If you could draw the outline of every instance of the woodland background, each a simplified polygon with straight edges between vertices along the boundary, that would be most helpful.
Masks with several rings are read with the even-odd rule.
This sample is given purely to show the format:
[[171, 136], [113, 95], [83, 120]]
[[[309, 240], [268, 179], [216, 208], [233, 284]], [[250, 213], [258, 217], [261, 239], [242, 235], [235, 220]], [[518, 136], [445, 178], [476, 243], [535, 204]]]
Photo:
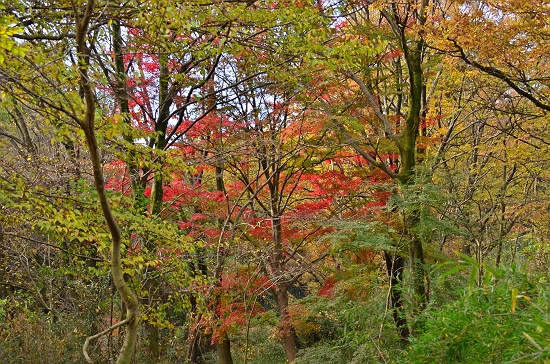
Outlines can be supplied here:
[[14, 0], [0, 3], [0, 351], [3, 363], [290, 363], [494, 363], [545, 362], [550, 360], [550, 288], [548, 284], [550, 196], [550, 2], [517, 0], [203, 1]]

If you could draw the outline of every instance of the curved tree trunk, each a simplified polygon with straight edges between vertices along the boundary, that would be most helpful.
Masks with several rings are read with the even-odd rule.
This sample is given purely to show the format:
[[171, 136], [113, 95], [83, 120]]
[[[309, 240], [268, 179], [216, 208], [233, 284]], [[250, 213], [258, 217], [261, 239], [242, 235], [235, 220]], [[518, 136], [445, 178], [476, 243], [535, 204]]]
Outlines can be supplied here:
[[[94, 0], [89, 0], [84, 13], [80, 18], [78, 5], [73, 1], [71, 2], [76, 23], [76, 39], [80, 79], [79, 83], [83, 94], [86, 108], [84, 118], [78, 123], [85, 134], [87, 146], [89, 150], [93, 170], [94, 182], [103, 213], [111, 235], [112, 244], [111, 255], [111, 271], [113, 282], [126, 307], [126, 316], [123, 322], [127, 323], [124, 341], [117, 360], [118, 364], [129, 364], [133, 355], [136, 344], [139, 325], [139, 303], [137, 297], [125, 283], [121, 261], [121, 250], [122, 246], [120, 229], [112, 212], [105, 188], [99, 149], [95, 133], [95, 114], [96, 102], [92, 87], [88, 78], [89, 56], [89, 49], [86, 45], [86, 40], [89, 24], [94, 6]], [[92, 362], [86, 351], [87, 340], [83, 349], [87, 361]]]

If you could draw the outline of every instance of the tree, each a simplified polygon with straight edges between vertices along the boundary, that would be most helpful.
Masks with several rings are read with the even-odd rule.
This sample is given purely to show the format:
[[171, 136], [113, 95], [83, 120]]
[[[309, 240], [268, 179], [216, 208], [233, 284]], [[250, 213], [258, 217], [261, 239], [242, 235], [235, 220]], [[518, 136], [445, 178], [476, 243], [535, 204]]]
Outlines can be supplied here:
[[548, 52], [545, 40], [547, 31], [546, 25], [548, 2], [534, 4], [520, 1], [483, 1], [478, 3], [463, 6], [460, 2], [453, 3], [448, 9], [442, 21], [442, 32], [438, 34], [438, 45], [468, 65], [502, 81], [516, 93], [527, 99], [538, 108], [545, 111], [550, 110], [545, 100], [548, 90], [548, 86], [544, 72]]
[[[424, 28], [427, 24], [429, 1], [399, 3], [363, 5], [352, 3], [342, 4], [342, 13], [351, 14], [340, 19], [337, 27], [341, 31], [338, 40], [343, 48], [331, 53], [336, 61], [332, 68], [354, 84], [349, 91], [355, 98], [357, 94], [363, 98], [359, 104], [370, 112], [348, 112], [349, 106], [334, 110], [337, 104], [329, 98], [320, 100], [341, 133], [344, 141], [348, 143], [375, 168], [379, 168], [402, 188], [415, 184], [415, 168], [421, 151], [418, 136], [425, 131], [425, 122], [428, 105], [426, 63], [429, 58], [426, 47]], [[419, 222], [419, 210], [413, 209], [408, 211], [402, 210], [404, 221], [402, 231], [407, 240], [407, 247], [411, 268], [412, 285], [414, 289], [413, 302], [413, 311], [418, 313], [426, 306], [427, 296], [424, 266], [425, 262], [422, 243], [414, 233], [415, 227]], [[399, 332], [405, 342], [409, 336], [409, 329], [404, 316], [400, 285], [405, 259], [403, 252], [396, 255], [385, 254], [392, 290], [392, 303]], [[368, 123], [360, 135], [366, 143], [359, 143], [353, 132], [346, 128], [346, 124], [338, 119], [345, 115], [349, 118], [360, 118]], [[358, 61], [360, 53], [347, 52], [350, 38], [357, 39], [361, 50], [367, 49], [369, 56], [367, 63]], [[370, 37], [377, 37], [380, 41], [373, 41]]]

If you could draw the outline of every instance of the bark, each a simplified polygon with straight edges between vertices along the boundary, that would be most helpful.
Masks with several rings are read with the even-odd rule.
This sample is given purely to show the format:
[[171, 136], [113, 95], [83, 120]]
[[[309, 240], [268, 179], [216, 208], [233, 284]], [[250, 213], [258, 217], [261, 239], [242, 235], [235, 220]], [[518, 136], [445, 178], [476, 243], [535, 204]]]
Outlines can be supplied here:
[[425, 271], [424, 267], [425, 263], [422, 243], [420, 241], [416, 236], [412, 236], [409, 245], [409, 254], [411, 263], [411, 272], [413, 288], [413, 297], [412, 301], [413, 305], [413, 315], [415, 316], [421, 312], [426, 307], [427, 301], [427, 297], [425, 277]]
[[[125, 123], [131, 127], [129, 103], [129, 97], [127, 89], [127, 79], [123, 55], [123, 41], [121, 27], [119, 22], [115, 20], [112, 25], [113, 48], [115, 60], [116, 77], [115, 92], [115, 96]], [[127, 164], [132, 188], [132, 192], [134, 200], [134, 207], [139, 211], [145, 213], [147, 204], [144, 192], [144, 185], [140, 177], [140, 169], [133, 163], [134, 155], [130, 151], [129, 161]], [[145, 328], [147, 333], [149, 358], [156, 359], [160, 359], [160, 335], [158, 327], [146, 321]], [[151, 293], [155, 291], [156, 286], [156, 282], [147, 281], [149, 286], [143, 288]], [[134, 142], [132, 135], [128, 134], [124, 136], [126, 142], [130, 144]]]
[[196, 308], [196, 302], [194, 305], [192, 301], [192, 309], [191, 307], [192, 316], [190, 320], [190, 329], [189, 335], [187, 339], [187, 363], [191, 363], [194, 364], [198, 363], [198, 360], [200, 352], [200, 347], [201, 331], [200, 322], [202, 319], [202, 314], [195, 314]]
[[[225, 332], [219, 336], [217, 340], [216, 350], [217, 350], [219, 360], [219, 364], [233, 364], [233, 361], [231, 351], [231, 345], [230, 340], [228, 335]], [[220, 162], [215, 168], [216, 190], [225, 193], [225, 187], [223, 175], [223, 163]], [[219, 319], [217, 311], [217, 307], [219, 303], [219, 297], [215, 297], [215, 303], [213, 307], [214, 311], [214, 316]], [[221, 264], [214, 270], [215, 277], [219, 277], [219, 272], [221, 269]], [[222, 218], [218, 222], [218, 226], [222, 227], [224, 222]], [[224, 256], [227, 253], [223, 253]], [[221, 277], [220, 282], [221, 284]]]
[[150, 323], [146, 323], [145, 327], [147, 331], [148, 335], [148, 347], [149, 355], [152, 359], [156, 360], [160, 359], [160, 335], [158, 327]]
[[272, 228], [274, 248], [274, 252], [272, 258], [271, 268], [275, 276], [273, 280], [276, 282], [273, 291], [277, 304], [278, 309], [280, 316], [280, 323], [284, 349], [289, 363], [294, 361], [300, 348], [300, 344], [290, 317], [288, 310], [289, 303], [288, 288], [288, 284], [284, 277], [284, 268], [285, 258], [283, 252], [281, 224], [280, 217], [272, 218]]
[[[115, 20], [112, 25], [112, 36], [113, 50], [115, 59], [116, 77], [114, 88], [115, 90], [115, 98], [120, 109], [125, 124], [131, 126], [129, 103], [129, 96], [127, 88], [127, 77], [124, 63], [123, 46], [123, 41], [121, 27], [119, 22]], [[146, 206], [146, 198], [144, 194], [145, 184], [145, 180], [141, 180], [139, 167], [134, 164], [135, 156], [131, 151], [129, 157], [130, 162], [127, 163], [129, 172], [134, 200], [134, 206], [139, 210], [144, 211]], [[127, 134], [124, 137], [125, 141], [130, 144], [134, 143], [133, 135]]]
[[[414, 183], [414, 171], [416, 164], [416, 142], [421, 121], [424, 89], [422, 62], [422, 57], [425, 45], [422, 32], [416, 35], [414, 40], [408, 40], [405, 35], [403, 25], [396, 28], [393, 26], [395, 35], [399, 37], [408, 69], [409, 77], [409, 111], [406, 119], [404, 131], [400, 137], [398, 145], [400, 150], [402, 163], [398, 178], [402, 184], [406, 186]], [[415, 207], [413, 211], [405, 212], [405, 235], [409, 238], [408, 246], [414, 295], [412, 303], [413, 314], [419, 313], [426, 306], [426, 290], [423, 247], [421, 242], [411, 229], [419, 223], [420, 211]], [[428, 0], [423, 0], [417, 21], [422, 26], [425, 22], [424, 11], [428, 4]], [[398, 17], [395, 11], [391, 16], [394, 23]]]
[[[166, 55], [159, 55], [160, 70], [159, 91], [160, 110], [158, 118], [155, 123], [156, 138], [154, 144], [155, 149], [161, 152], [166, 148], [166, 136], [172, 100], [169, 88], [169, 78], [168, 61]], [[151, 214], [155, 216], [161, 215], [164, 190], [163, 186], [164, 180], [160, 167], [154, 174], [151, 195]], [[158, 326], [153, 324], [147, 323], [146, 328], [148, 339], [148, 345], [149, 355], [154, 359], [160, 358], [160, 334]], [[157, 279], [150, 279], [146, 288], [148, 292], [152, 295], [159, 290], [159, 283]], [[156, 247], [151, 242], [147, 241], [145, 246], [149, 252], [156, 252]], [[139, 199], [143, 194], [143, 189], [140, 184], [135, 183], [141, 196], [135, 201], [139, 203]]]
[[[425, 106], [425, 87], [423, 77], [422, 60], [425, 44], [423, 31], [419, 30], [417, 34], [411, 35], [405, 34], [408, 18], [411, 14], [407, 9], [407, 15], [400, 17], [397, 3], [393, 3], [388, 9], [382, 11], [382, 15], [389, 23], [395, 36], [400, 43], [407, 67], [409, 79], [409, 108], [403, 131], [396, 139], [401, 158], [401, 164], [397, 178], [403, 187], [414, 184], [414, 177], [417, 155], [417, 140], [421, 120]], [[414, 207], [412, 211], [404, 211], [405, 218], [403, 234], [408, 238], [408, 247], [414, 296], [411, 303], [413, 315], [417, 314], [425, 308], [427, 295], [425, 278], [423, 245], [412, 230], [419, 222], [420, 210]], [[399, 334], [402, 340], [410, 334], [404, 325], [403, 318], [399, 311], [401, 307], [400, 302], [400, 293], [394, 291], [394, 283], [398, 285], [400, 281], [397, 269], [402, 270], [401, 262], [389, 264], [387, 256], [386, 261], [392, 282], [392, 304], [394, 308], [394, 316]], [[426, 22], [425, 12], [430, 0], [422, 0], [415, 16], [418, 24], [422, 26]], [[399, 264], [398, 268], [393, 266]]]
[[295, 359], [300, 348], [299, 340], [289, 314], [288, 310], [289, 300], [287, 288], [285, 283], [275, 285], [274, 292], [280, 317], [280, 326], [284, 349], [288, 362], [293, 362]]
[[[200, 345], [204, 332], [204, 327], [201, 323], [203, 317], [199, 310], [198, 302], [194, 293], [190, 293], [189, 298], [191, 306], [190, 310], [189, 329], [189, 334], [187, 340], [188, 347], [187, 354], [187, 363], [197, 363], [200, 357], [201, 349]], [[198, 276], [206, 277], [208, 272], [207, 267], [203, 260], [202, 256], [204, 252], [202, 249], [197, 249], [197, 264], [190, 262], [189, 264], [189, 268], [193, 277], [194, 278]]]

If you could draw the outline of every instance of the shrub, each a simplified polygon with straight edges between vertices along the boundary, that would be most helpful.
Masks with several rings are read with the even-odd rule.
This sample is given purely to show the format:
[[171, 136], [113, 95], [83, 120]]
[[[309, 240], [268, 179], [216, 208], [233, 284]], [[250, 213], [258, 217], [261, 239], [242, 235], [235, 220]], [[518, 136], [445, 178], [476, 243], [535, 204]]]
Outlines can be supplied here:
[[422, 317], [423, 327], [419, 336], [413, 340], [410, 346], [398, 361], [405, 363], [489, 363], [524, 362], [533, 357], [534, 346], [528, 338], [533, 330], [533, 322], [541, 316], [541, 310], [533, 301], [546, 295], [548, 288], [539, 286], [542, 290], [535, 290], [530, 278], [517, 272], [507, 272], [491, 285], [483, 288], [465, 288], [458, 299], [439, 308], [433, 307], [426, 311]]

